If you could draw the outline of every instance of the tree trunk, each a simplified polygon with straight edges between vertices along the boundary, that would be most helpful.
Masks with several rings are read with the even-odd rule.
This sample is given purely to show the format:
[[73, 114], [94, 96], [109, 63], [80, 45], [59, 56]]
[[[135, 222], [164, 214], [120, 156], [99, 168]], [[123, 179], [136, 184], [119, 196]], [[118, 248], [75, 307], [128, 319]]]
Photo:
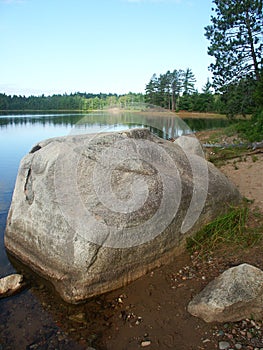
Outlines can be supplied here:
[[252, 34], [249, 19], [249, 15], [247, 11], [246, 13], [246, 25], [248, 32], [249, 42], [251, 53], [251, 57], [252, 55], [254, 69], [256, 77], [256, 80], [259, 81], [260, 79], [260, 75], [259, 66], [258, 64], [256, 55], [254, 45], [253, 38]]

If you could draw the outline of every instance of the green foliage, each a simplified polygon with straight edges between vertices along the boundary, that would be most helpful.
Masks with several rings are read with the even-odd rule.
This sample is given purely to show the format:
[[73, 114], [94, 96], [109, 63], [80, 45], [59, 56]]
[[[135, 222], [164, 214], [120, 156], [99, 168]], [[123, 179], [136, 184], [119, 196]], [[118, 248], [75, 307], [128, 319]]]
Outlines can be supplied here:
[[213, 80], [215, 87], [220, 88], [246, 77], [251, 76], [258, 80], [260, 75], [260, 69], [262, 66], [262, 44], [261, 40], [262, 36], [263, 26], [262, 0], [212, 0], [216, 7], [212, 9], [216, 14], [211, 16], [211, 24], [205, 28], [205, 35], [210, 42], [208, 50], [208, 54], [215, 58], [215, 63], [209, 65], [214, 75]]
[[145, 98], [146, 102], [163, 107], [170, 110], [174, 110], [174, 111], [179, 109], [181, 96], [182, 94], [186, 96], [191, 94], [195, 92], [194, 84], [196, 80], [192, 71], [189, 67], [186, 71], [180, 70], [168, 71], [164, 74], [160, 74], [159, 78], [155, 73], [146, 86], [145, 93], [146, 93]]
[[224, 88], [225, 90], [221, 97], [221, 99], [224, 104], [226, 114], [229, 118], [233, 118], [237, 115], [241, 115], [245, 118], [247, 114], [252, 114], [256, 107], [254, 96], [255, 91], [256, 87], [256, 80], [251, 78], [246, 78], [244, 79], [240, 79], [238, 82], [230, 84]]
[[254, 96], [253, 96], [257, 107], [260, 109], [263, 109], [263, 67], [260, 72], [260, 76], [258, 81], [257, 82], [255, 87]]
[[233, 118], [237, 115], [253, 114], [259, 107], [263, 107], [263, 94], [262, 51], [263, 47], [262, 42], [263, 23], [262, 0], [212, 0], [215, 6], [213, 9], [214, 13], [211, 17], [211, 24], [205, 28], [205, 36], [211, 42], [207, 53], [215, 58], [215, 62], [210, 64], [210, 68], [213, 73], [213, 85], [217, 92], [221, 93], [217, 110], [226, 113], [229, 118]]
[[260, 240], [262, 239], [262, 235], [256, 232], [254, 232], [246, 228], [246, 223], [248, 216], [248, 209], [244, 206], [245, 207], [231, 208], [227, 214], [220, 216], [213, 221], [208, 224], [202, 229], [193, 237], [189, 237], [187, 240], [187, 249], [191, 254], [197, 250], [201, 256], [205, 256], [209, 255], [212, 251], [220, 246], [220, 244], [224, 244], [239, 245], [243, 247], [247, 247], [252, 246]]
[[0, 111], [17, 110], [62, 110], [74, 111], [84, 110], [82, 111], [91, 110], [96, 110], [116, 106], [124, 108], [128, 106], [132, 106], [134, 104], [144, 102], [144, 95], [140, 94], [130, 93], [125, 95], [109, 94], [101, 94], [82, 93], [78, 92], [78, 93], [67, 95], [69, 94], [46, 96], [32, 96], [28, 97], [22, 96], [8, 96], [5, 94], [0, 94]]
[[225, 164], [226, 161], [230, 159], [238, 158], [241, 160], [243, 155], [247, 150], [247, 146], [242, 146], [244, 147], [238, 147], [218, 148], [213, 148], [212, 151], [209, 156], [209, 161], [216, 165], [218, 167]]
[[195, 92], [196, 91], [195, 86], [195, 84], [196, 80], [194, 75], [191, 69], [189, 68], [188, 67], [184, 73], [183, 88], [183, 95], [189, 95]]
[[253, 114], [251, 120], [243, 121], [236, 124], [235, 125], [235, 129], [240, 135], [242, 137], [250, 142], [261, 141], [263, 140], [263, 109]]
[[245, 78], [235, 82], [226, 86], [223, 92], [219, 93], [213, 94], [211, 90], [212, 85], [208, 80], [202, 90], [202, 93], [198, 93], [194, 87], [195, 78], [190, 68], [185, 71], [181, 70], [168, 71], [158, 77], [155, 73], [146, 86], [145, 93], [145, 98], [146, 102], [166, 108], [170, 110], [177, 111], [181, 110], [188, 111], [205, 112], [226, 114], [231, 119], [238, 115], [245, 116], [254, 112], [256, 105], [255, 91], [257, 91], [257, 98], [260, 99], [262, 95], [260, 91], [259, 83], [253, 78]]

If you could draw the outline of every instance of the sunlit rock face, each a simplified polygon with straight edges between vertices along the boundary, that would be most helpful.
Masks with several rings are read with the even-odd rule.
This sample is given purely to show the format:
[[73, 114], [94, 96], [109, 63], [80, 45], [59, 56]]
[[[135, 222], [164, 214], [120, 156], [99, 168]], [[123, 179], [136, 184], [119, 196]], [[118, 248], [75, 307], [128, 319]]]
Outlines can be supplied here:
[[242, 264], [227, 270], [206, 286], [205, 289], [195, 296], [188, 306], [188, 311], [193, 315], [201, 318], [207, 322], [219, 322], [240, 321], [240, 320], [253, 317], [253, 319], [262, 319], [263, 307], [262, 308], [263, 292], [263, 271], [249, 264]]
[[24, 285], [25, 285], [23, 281], [23, 276], [19, 274], [14, 274], [0, 278], [0, 299], [6, 297], [10, 296], [16, 293], [20, 290], [21, 290]]
[[39, 143], [21, 161], [7, 223], [5, 235], [5, 245], [9, 252], [42, 276], [51, 281], [64, 300], [73, 304], [91, 297], [120, 287], [143, 275], [153, 268], [172, 260], [181, 249], [186, 237], [193, 234], [202, 226], [226, 210], [229, 204], [237, 204], [240, 200], [240, 194], [222, 173], [200, 155], [200, 148], [196, 155], [182, 145], [158, 138], [145, 129], [134, 129], [129, 131], [100, 134], [70, 136], [46, 140]]

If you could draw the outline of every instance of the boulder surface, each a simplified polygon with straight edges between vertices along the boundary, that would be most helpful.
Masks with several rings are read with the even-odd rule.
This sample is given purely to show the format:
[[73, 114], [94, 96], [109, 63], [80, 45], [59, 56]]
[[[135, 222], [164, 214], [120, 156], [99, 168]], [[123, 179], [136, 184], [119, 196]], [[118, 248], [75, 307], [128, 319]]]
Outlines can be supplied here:
[[262, 319], [263, 313], [263, 271], [249, 264], [241, 264], [241, 265], [228, 269], [218, 277], [207, 285], [188, 305], [188, 310], [191, 314], [200, 318], [207, 322], [233, 322], [248, 318], [258, 319]]
[[77, 135], [51, 139], [38, 143], [21, 161], [6, 227], [5, 242], [7, 251], [47, 279], [51, 281], [64, 300], [75, 303], [96, 295], [118, 288], [143, 275], [153, 268], [170, 261], [180, 251], [187, 236], [192, 235], [204, 225], [226, 210], [229, 204], [235, 205], [240, 202], [241, 197], [238, 191], [219, 170], [198, 155], [186, 151], [178, 144], [158, 138], [145, 129], [135, 129], [121, 132], [87, 135]]

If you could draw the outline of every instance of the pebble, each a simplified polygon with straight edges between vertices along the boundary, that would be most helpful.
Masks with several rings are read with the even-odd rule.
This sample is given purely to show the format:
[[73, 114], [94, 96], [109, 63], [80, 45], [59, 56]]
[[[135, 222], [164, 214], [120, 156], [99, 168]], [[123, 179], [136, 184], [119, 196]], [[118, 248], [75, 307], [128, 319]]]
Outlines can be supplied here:
[[207, 343], [210, 342], [210, 339], [207, 339], [203, 340], [203, 343]]
[[219, 343], [219, 349], [222, 350], [229, 349], [230, 345], [228, 342], [222, 341], [220, 342]]
[[85, 313], [77, 313], [79, 314], [71, 315], [67, 318], [69, 318], [69, 320], [79, 323], [84, 323], [85, 321]]
[[149, 340], [145, 341], [142, 341], [141, 343], [141, 347], [146, 347], [151, 345], [151, 341], [147, 341]]
[[142, 317], [138, 316], [137, 321], [136, 320], [135, 324], [138, 325], [142, 322]]
[[235, 346], [236, 349], [238, 350], [242, 349], [242, 345], [238, 343], [236, 343]]
[[223, 332], [225, 331], [219, 330], [218, 332], [218, 336], [224, 336], [225, 333]]

